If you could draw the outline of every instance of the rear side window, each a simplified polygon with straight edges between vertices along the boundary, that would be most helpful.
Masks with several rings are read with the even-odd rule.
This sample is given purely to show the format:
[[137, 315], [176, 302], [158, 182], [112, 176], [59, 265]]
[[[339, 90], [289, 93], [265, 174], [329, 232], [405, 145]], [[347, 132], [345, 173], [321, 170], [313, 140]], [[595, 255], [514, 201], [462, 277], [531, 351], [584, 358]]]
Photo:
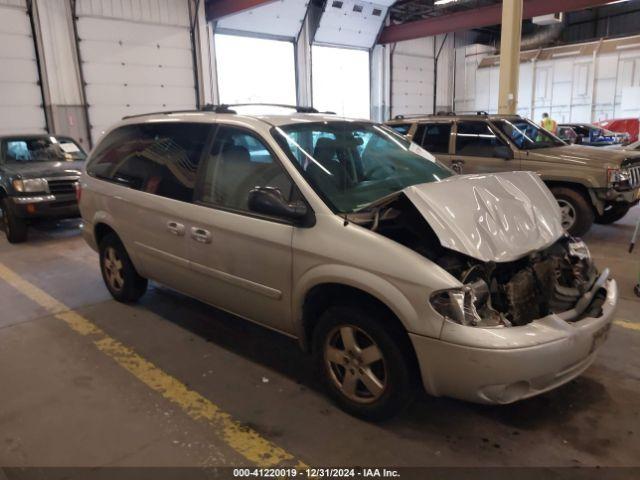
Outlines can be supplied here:
[[435, 123], [433, 124], [424, 124], [424, 134], [421, 145], [423, 148], [431, 153], [440, 154], [449, 154], [449, 143], [452, 125], [449, 123]]
[[397, 124], [389, 125], [392, 129], [399, 133], [399, 134], [406, 135], [408, 134], [411, 127], [411, 124], [406, 123], [408, 124]]
[[463, 155], [485, 157], [500, 157], [504, 149], [507, 145], [499, 138], [495, 134], [486, 122], [472, 121], [460, 122], [457, 124], [456, 147], [456, 155]]
[[249, 192], [256, 187], [270, 187], [277, 188], [288, 202], [292, 198], [293, 190], [293, 184], [283, 167], [275, 160], [270, 151], [261, 139], [256, 135], [248, 131], [228, 126], [221, 126], [217, 132], [209, 155], [203, 169], [203, 178], [198, 200], [208, 204], [215, 205], [235, 210], [248, 211], [248, 202]]
[[210, 125], [193, 123], [150, 123], [120, 127], [113, 131], [100, 144], [87, 168], [88, 175], [110, 181], [138, 190], [176, 200], [187, 202], [193, 201], [193, 197], [198, 166], [210, 129]]

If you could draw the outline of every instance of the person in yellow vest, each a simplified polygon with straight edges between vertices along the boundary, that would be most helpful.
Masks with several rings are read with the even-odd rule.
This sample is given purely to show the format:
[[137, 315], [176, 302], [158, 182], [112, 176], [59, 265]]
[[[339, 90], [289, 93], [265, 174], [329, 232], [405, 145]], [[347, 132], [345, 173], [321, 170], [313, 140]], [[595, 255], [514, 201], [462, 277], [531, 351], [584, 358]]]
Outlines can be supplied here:
[[550, 118], [549, 114], [545, 112], [542, 115], [541, 127], [550, 132], [554, 134], [554, 135], [557, 134], [557, 122], [551, 118]]

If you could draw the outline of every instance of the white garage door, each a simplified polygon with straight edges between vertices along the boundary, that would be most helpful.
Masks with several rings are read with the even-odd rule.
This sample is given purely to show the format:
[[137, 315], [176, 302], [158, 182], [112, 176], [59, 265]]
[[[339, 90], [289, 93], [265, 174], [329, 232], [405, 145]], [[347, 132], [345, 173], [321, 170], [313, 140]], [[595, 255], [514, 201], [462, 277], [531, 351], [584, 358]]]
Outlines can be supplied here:
[[0, 0], [0, 134], [27, 133], [41, 133], [46, 131], [46, 125], [43, 107], [42, 93], [39, 84], [39, 77], [31, 25], [24, 0]]
[[94, 143], [103, 134], [105, 130], [125, 116], [158, 111], [193, 109], [196, 104], [192, 50], [189, 27], [188, 2], [183, 0], [166, 0], [160, 3], [147, 0], [79, 0], [76, 7], [80, 57], [85, 86], [92, 139]]

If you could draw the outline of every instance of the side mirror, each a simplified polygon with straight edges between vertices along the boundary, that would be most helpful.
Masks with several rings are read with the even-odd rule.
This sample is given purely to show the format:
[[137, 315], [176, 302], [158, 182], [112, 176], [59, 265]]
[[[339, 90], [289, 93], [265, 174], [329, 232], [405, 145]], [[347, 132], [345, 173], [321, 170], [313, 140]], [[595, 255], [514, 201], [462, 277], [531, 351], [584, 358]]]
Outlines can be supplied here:
[[308, 216], [308, 207], [302, 202], [291, 204], [286, 201], [278, 188], [270, 187], [256, 187], [249, 192], [248, 203], [249, 209], [254, 212], [286, 219], [296, 222], [300, 222]]

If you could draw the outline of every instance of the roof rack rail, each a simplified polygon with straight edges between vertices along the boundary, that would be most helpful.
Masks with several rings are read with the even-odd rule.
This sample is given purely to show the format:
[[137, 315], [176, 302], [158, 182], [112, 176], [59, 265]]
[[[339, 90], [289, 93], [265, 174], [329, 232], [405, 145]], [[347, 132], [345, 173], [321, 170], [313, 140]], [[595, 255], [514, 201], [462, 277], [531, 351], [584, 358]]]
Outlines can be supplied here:
[[146, 112], [148, 113], [135, 114], [122, 117], [122, 120], [136, 118], [153, 115], [168, 115], [173, 114], [192, 113], [203, 112], [226, 113], [233, 114], [237, 112], [229, 109], [227, 105], [217, 105], [207, 104], [197, 109], [168, 111]]
[[325, 111], [327, 112], [321, 112], [312, 107], [270, 103], [239, 103], [237, 104], [222, 104], [218, 105], [208, 104], [202, 106], [198, 109], [187, 110], [169, 111], [150, 112], [139, 114], [130, 115], [122, 117], [123, 120], [153, 115], [164, 115], [201, 112], [209, 112], [221, 114], [237, 114], [237, 111], [232, 108], [237, 107], [260, 106], [285, 108], [294, 110], [298, 113], [318, 113], [331, 114], [335, 115], [335, 112]]
[[[322, 113], [313, 107], [301, 106], [284, 104], [272, 103], [239, 103], [235, 104], [224, 105], [227, 107], [237, 107], [258, 106], [286, 108], [294, 110], [298, 113]], [[331, 112], [322, 112], [325, 113], [333, 113]]]

